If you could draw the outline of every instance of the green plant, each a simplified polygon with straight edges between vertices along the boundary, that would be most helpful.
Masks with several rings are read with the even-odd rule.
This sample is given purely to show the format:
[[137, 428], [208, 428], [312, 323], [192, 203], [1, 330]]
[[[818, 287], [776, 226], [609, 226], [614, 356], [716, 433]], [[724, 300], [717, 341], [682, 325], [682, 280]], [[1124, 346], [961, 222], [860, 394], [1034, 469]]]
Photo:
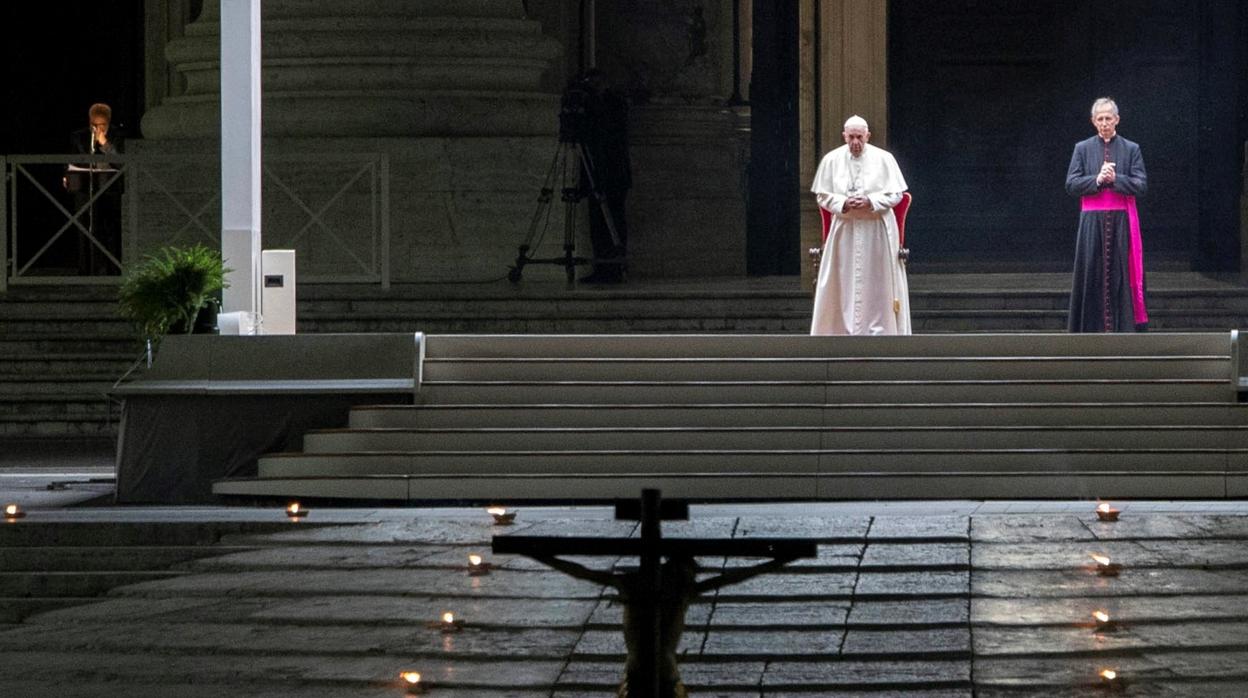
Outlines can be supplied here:
[[225, 268], [220, 252], [200, 244], [189, 247], [168, 246], [160, 249], [126, 270], [119, 292], [120, 314], [135, 323], [145, 339], [158, 340], [175, 328], [190, 334], [199, 310], [212, 300], [215, 294], [226, 287], [225, 275], [229, 270]]

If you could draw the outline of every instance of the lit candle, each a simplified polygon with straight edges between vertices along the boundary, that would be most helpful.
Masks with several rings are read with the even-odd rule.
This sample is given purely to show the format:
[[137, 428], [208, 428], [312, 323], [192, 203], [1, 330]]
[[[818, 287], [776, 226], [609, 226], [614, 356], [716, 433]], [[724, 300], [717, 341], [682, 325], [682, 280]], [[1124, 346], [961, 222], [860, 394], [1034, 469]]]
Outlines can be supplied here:
[[292, 502], [285, 509], [287, 516], [292, 519], [299, 519], [307, 516], [309, 510], [303, 507], [297, 502]]
[[469, 576], [479, 576], [489, 574], [491, 566], [490, 563], [484, 561], [480, 555], [474, 554], [468, 554], [468, 560], [469, 564], [468, 569]]
[[513, 523], [517, 512], [508, 510], [503, 507], [491, 507], [486, 510], [493, 517], [495, 525], [509, 525]]
[[1096, 509], [1096, 514], [1099, 521], [1108, 522], [1113, 522], [1119, 519], [1120, 510], [1112, 508], [1108, 503], [1101, 503]]
[[9, 521], [13, 521], [25, 517], [26, 514], [17, 504], [11, 503], [4, 506], [4, 518]]
[[1112, 669], [1104, 669], [1099, 674], [1101, 678], [1101, 684], [1109, 690], [1117, 692], [1123, 690], [1125, 686], [1125, 682], [1118, 672]]
[[1111, 562], [1107, 556], [1095, 554], [1090, 555], [1096, 563], [1097, 567], [1097, 571], [1099, 575], [1109, 577], [1114, 577], [1118, 576], [1122, 568], [1122, 564]]
[[456, 632], [462, 629], [463, 625], [463, 621], [456, 618], [452, 612], [448, 611], [442, 614], [440, 620], [428, 622], [428, 627], [439, 630], [445, 633]]
[[407, 694], [411, 695], [423, 693], [423, 687], [421, 673], [414, 671], [405, 671], [399, 675], [404, 684]]
[[1117, 625], [1104, 610], [1098, 610], [1092, 613], [1098, 631], [1109, 632], [1117, 629]]

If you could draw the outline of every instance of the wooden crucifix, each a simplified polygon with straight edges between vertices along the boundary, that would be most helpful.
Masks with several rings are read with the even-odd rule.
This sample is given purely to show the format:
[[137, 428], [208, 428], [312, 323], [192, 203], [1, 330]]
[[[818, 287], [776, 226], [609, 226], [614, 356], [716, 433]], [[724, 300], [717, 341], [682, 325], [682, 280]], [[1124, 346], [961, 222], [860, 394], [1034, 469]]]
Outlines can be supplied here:
[[[661, 520], [687, 520], [688, 502], [673, 500], [663, 502], [659, 490], [644, 489], [639, 502], [623, 501], [616, 504], [616, 519], [640, 521], [640, 538], [549, 537], [535, 536], [493, 536], [492, 547], [495, 554], [517, 554], [527, 556], [566, 574], [615, 588], [624, 607], [624, 633], [628, 652], [624, 680], [618, 696], [630, 698], [679, 698], [685, 695], [676, 657], [688, 607], [700, 594], [779, 568], [795, 559], [817, 556], [817, 543], [804, 539], [662, 539]], [[695, 556], [722, 556], [772, 558], [767, 563], [731, 570], [698, 582]], [[636, 572], [593, 570], [559, 557], [568, 556], [638, 556], [640, 565]]]

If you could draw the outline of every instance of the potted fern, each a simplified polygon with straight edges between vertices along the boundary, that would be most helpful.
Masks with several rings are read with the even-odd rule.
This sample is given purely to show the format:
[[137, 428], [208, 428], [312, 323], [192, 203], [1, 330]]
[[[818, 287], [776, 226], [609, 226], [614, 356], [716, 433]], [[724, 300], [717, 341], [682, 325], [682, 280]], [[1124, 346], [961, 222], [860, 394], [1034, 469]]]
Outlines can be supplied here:
[[172, 333], [191, 333], [201, 312], [215, 310], [219, 293], [226, 286], [225, 275], [228, 271], [224, 266], [220, 252], [200, 244], [187, 247], [169, 246], [149, 255], [126, 270], [119, 292], [120, 314], [134, 323], [144, 339], [158, 342], [164, 335]]

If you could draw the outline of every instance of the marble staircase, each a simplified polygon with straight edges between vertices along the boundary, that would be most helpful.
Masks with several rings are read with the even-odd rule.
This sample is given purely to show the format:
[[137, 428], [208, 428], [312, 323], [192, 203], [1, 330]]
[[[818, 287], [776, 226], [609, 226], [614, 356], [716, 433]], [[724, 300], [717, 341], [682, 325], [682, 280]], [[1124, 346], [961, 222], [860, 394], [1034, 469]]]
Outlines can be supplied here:
[[187, 572], [179, 567], [199, 558], [251, 549], [219, 545], [222, 536], [278, 531], [283, 527], [275, 523], [184, 520], [134, 521], [98, 520], [83, 522], [48, 521], [38, 522], [23, 520], [21, 525], [0, 526], [0, 631], [10, 627], [33, 615], [54, 609], [91, 603], [115, 587], [182, 576]]
[[818, 338], [777, 335], [427, 335], [418, 404], [361, 406], [344, 415], [346, 427], [307, 433], [302, 452], [262, 456], [256, 477], [217, 482], [217, 495], [355, 499], [506, 501], [631, 497], [640, 486], [659, 486], [666, 495], [709, 500], [1054, 497], [1222, 497], [1248, 494], [1248, 407], [1238, 402], [1238, 359], [1232, 333], [1148, 335], [925, 335], [879, 338]]
[[[596, 334], [673, 333], [805, 335], [811, 300], [793, 277], [770, 278], [635, 280], [621, 287], [568, 289], [561, 285], [526, 281], [516, 287], [504, 281], [476, 284], [397, 284], [386, 291], [377, 286], [308, 284], [300, 287], [299, 332], [397, 332], [515, 334]], [[138, 356], [140, 348], [129, 325], [116, 315], [115, 289], [108, 286], [67, 285], [49, 287], [12, 285], [0, 298], [0, 438], [67, 438], [110, 439], [116, 436], [117, 411], [105, 393]], [[1064, 326], [1067, 276], [1062, 274], [913, 274], [912, 301], [916, 332], [924, 334], [1061, 332]], [[1164, 331], [1220, 331], [1248, 325], [1248, 289], [1233, 279], [1218, 279], [1191, 273], [1150, 273], [1153, 329]]]
[[0, 439], [19, 438], [90, 439], [115, 439], [119, 412], [108, 396], [109, 389], [139, 355], [139, 346], [129, 325], [116, 315], [115, 290], [81, 286], [55, 288], [23, 287], [10, 289], [0, 298]]

